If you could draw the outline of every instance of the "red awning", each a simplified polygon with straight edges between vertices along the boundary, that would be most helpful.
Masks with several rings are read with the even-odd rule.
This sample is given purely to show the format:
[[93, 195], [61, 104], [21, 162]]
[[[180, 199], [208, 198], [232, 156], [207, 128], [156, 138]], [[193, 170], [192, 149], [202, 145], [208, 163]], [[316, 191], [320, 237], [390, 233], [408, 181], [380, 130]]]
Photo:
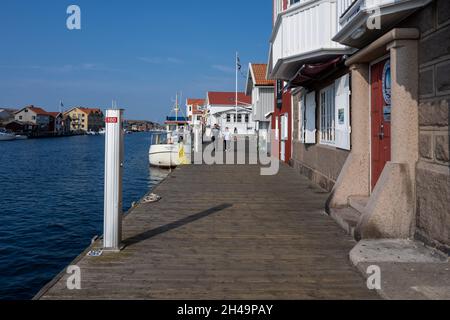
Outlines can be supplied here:
[[288, 87], [291, 88], [302, 86], [307, 82], [318, 79], [321, 75], [334, 69], [337, 65], [343, 61], [343, 56], [338, 57], [333, 59], [325, 62], [312, 64], [307, 64], [303, 65], [292, 79], [288, 82]]

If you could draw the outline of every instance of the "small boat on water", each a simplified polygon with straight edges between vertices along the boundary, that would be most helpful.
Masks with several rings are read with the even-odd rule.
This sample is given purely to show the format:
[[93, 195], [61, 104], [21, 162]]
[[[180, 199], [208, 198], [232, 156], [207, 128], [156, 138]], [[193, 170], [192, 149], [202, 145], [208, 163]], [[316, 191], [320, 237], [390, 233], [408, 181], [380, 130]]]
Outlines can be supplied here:
[[27, 136], [23, 135], [16, 135], [15, 138], [15, 140], [27, 140], [28, 138]]
[[86, 135], [94, 136], [99, 135], [99, 133], [91, 130], [90, 130], [86, 132]]
[[4, 129], [0, 129], [0, 141], [11, 141], [16, 139], [16, 135], [12, 133], [10, 133]]
[[190, 163], [191, 146], [187, 128], [189, 123], [187, 118], [178, 116], [180, 109], [178, 105], [178, 95], [174, 109], [175, 113], [175, 117], [168, 117], [165, 123], [167, 128], [165, 132], [154, 132], [152, 135], [152, 143], [149, 150], [149, 162], [151, 166], [163, 168], [174, 168], [181, 165]]
[[153, 166], [167, 169], [190, 163], [190, 144], [183, 141], [183, 135], [179, 135], [179, 133], [173, 132], [167, 133], [154, 133], [152, 136], [152, 144], [149, 151], [149, 161], [151, 166]]

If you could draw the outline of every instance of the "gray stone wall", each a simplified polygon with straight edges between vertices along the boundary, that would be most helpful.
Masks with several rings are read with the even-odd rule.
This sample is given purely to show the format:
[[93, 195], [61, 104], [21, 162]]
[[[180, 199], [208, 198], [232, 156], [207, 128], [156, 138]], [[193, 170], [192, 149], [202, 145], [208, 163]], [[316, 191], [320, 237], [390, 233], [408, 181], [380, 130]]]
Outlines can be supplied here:
[[421, 35], [419, 46], [419, 69], [420, 74], [419, 91], [420, 95], [419, 106], [419, 153], [420, 159], [417, 166], [416, 188], [417, 226], [416, 237], [445, 251], [450, 253], [450, 167], [449, 152], [450, 78], [450, 0], [436, 0], [403, 23], [407, 27], [416, 27], [420, 29]]

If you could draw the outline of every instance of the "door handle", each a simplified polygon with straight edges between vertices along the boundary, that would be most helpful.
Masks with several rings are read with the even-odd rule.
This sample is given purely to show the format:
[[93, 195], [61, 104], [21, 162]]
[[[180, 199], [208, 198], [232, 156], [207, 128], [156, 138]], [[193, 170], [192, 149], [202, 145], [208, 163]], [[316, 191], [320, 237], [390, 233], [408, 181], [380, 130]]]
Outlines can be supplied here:
[[380, 131], [378, 135], [379, 135], [379, 139], [382, 140], [383, 140], [385, 135], [384, 130], [384, 125], [383, 123], [380, 127]]

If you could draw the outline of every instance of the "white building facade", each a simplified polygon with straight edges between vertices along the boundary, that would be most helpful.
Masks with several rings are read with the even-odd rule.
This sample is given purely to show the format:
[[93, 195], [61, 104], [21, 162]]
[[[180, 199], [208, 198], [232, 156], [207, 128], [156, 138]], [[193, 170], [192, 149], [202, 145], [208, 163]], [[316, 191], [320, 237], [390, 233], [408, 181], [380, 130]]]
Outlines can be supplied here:
[[210, 137], [212, 128], [216, 125], [220, 126], [222, 133], [227, 127], [230, 132], [236, 135], [255, 135], [256, 131], [256, 124], [254, 120], [252, 109], [252, 98], [244, 93], [240, 92], [238, 94], [237, 104], [236, 101], [236, 92], [208, 92], [205, 106], [207, 114], [206, 119], [206, 135]]
[[263, 64], [249, 63], [246, 88], [246, 94], [252, 97], [252, 117], [255, 122], [255, 131], [257, 135], [259, 148], [262, 151], [268, 152], [270, 149], [270, 138], [271, 118], [266, 116], [272, 112], [273, 112], [274, 104], [274, 90], [275, 81], [266, 79], [267, 69], [267, 64]]

